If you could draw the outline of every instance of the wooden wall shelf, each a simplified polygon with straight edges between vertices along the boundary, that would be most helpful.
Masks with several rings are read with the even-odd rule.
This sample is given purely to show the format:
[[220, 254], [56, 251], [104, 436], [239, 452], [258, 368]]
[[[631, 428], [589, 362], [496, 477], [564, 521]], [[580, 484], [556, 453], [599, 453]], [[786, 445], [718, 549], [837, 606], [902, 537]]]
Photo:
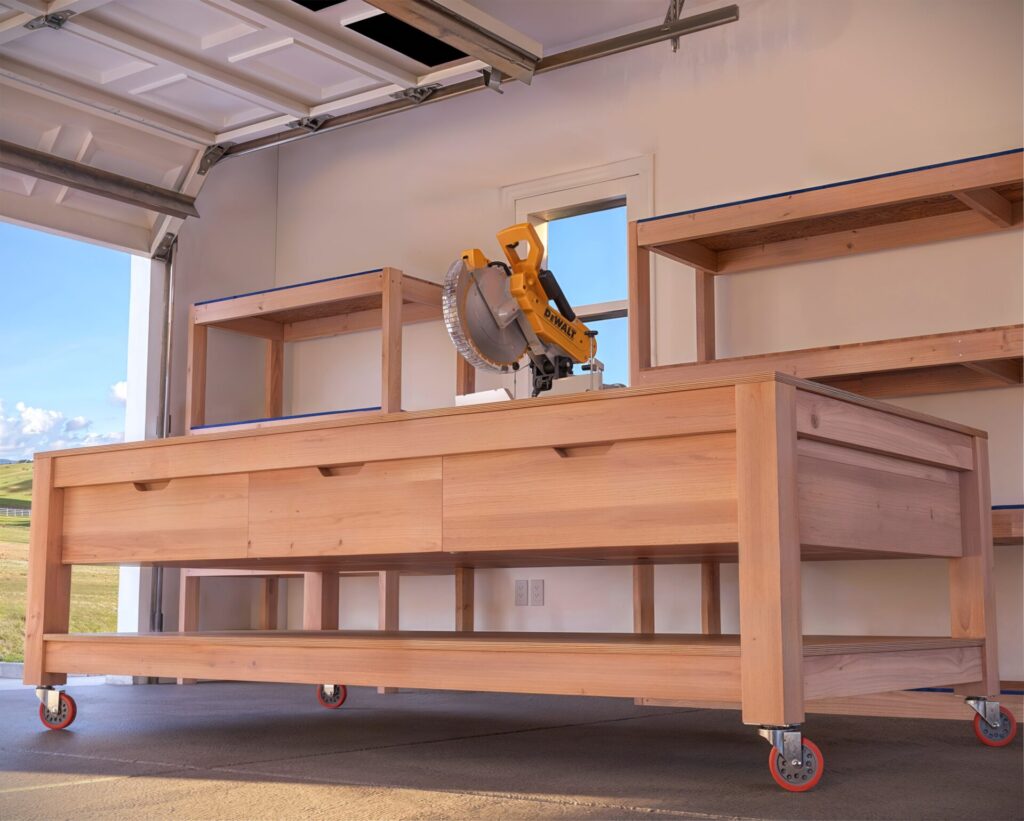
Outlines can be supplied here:
[[639, 384], [658, 384], [741, 375], [773, 370], [820, 382], [855, 393], [876, 398], [918, 395], [1022, 385], [1022, 366], [1024, 362], [1024, 325], [1013, 325], [967, 331], [712, 360], [646, 368], [640, 372]]
[[1015, 506], [998, 506], [993, 508], [992, 515], [992, 526], [994, 543], [998, 545], [1024, 545], [1024, 504]]
[[[630, 224], [630, 348], [632, 385], [663, 383], [707, 376], [728, 376], [772, 369], [830, 383], [868, 396], [887, 397], [1004, 386], [1022, 383], [1021, 325], [717, 360], [715, 356], [715, 276], [1012, 229], [1022, 225], [1024, 148], [1009, 151], [656, 217]], [[696, 268], [697, 362], [651, 367], [650, 281], [652, 253]]]
[[[396, 268], [386, 267], [377, 269], [200, 302], [191, 307], [189, 325], [186, 430], [190, 433], [229, 428], [242, 429], [283, 425], [319, 414], [283, 417], [283, 390], [284, 344], [378, 328], [382, 329], [382, 393], [380, 406], [355, 411], [401, 411], [402, 325], [441, 319], [441, 286], [406, 274]], [[217, 328], [266, 339], [264, 418], [206, 426], [207, 329]], [[352, 411], [329, 411], [325, 414]]]

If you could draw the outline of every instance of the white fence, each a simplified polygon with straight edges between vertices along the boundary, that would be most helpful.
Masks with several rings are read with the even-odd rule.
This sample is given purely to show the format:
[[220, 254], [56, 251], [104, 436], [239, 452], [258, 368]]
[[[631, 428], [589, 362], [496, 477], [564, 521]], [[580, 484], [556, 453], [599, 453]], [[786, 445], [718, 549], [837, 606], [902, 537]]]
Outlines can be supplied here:
[[0, 507], [0, 516], [6, 516], [30, 518], [31, 514], [31, 508], [26, 508]]

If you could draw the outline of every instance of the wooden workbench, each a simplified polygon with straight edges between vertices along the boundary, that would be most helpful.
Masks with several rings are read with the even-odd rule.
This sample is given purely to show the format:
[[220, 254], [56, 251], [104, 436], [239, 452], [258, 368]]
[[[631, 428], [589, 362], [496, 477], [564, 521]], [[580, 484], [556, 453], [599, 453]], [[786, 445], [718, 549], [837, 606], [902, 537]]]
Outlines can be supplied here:
[[[376, 414], [289, 427], [212, 434], [38, 455], [35, 464], [36, 503], [30, 550], [25, 683], [60, 685], [68, 672], [532, 692], [708, 701], [740, 707], [744, 723], [772, 727], [801, 724], [806, 701], [952, 684], [975, 697], [999, 693], [986, 436], [978, 431], [783, 375], [760, 374], [731, 379], [397, 414]], [[263, 632], [133, 635], [67, 635], [71, 565], [90, 563], [228, 567], [320, 573], [325, 580], [338, 570], [697, 562], [739, 560], [740, 635], [628, 635], [357, 632]], [[950, 632], [948, 637], [802, 636], [800, 560], [939, 557], [949, 559]], [[336, 580], [306, 604], [328, 613]]]

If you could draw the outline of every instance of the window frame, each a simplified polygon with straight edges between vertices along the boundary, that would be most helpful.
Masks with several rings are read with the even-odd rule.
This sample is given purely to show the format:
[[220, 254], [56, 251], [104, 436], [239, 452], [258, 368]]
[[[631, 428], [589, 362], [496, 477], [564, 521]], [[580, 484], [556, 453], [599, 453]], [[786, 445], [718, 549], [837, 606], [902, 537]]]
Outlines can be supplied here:
[[[515, 223], [529, 222], [536, 228], [542, 242], [547, 246], [547, 225], [549, 221], [626, 205], [626, 223], [653, 216], [653, 155], [645, 155], [624, 160], [532, 180], [501, 188], [503, 209]], [[584, 322], [629, 317], [628, 297], [621, 300], [574, 306], [576, 313]], [[650, 305], [656, 304], [656, 279], [652, 277]], [[652, 319], [652, 347], [655, 338]]]

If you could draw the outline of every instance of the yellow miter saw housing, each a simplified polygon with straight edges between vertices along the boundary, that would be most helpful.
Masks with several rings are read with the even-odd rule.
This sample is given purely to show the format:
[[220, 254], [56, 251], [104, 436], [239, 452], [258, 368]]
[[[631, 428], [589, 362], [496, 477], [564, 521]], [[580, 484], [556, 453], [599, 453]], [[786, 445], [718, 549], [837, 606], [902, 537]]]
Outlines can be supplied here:
[[[596, 355], [596, 334], [578, 319], [553, 274], [542, 267], [544, 248], [533, 226], [523, 222], [500, 231], [496, 236], [509, 263], [489, 260], [480, 249], [467, 250], [449, 269], [443, 285], [443, 309], [446, 326], [459, 354], [475, 367], [500, 372], [519, 369], [523, 355], [529, 356], [533, 379], [533, 396], [550, 388], [554, 379], [571, 375], [574, 363], [588, 363], [593, 367]], [[526, 243], [526, 255], [520, 256], [519, 247]]]

